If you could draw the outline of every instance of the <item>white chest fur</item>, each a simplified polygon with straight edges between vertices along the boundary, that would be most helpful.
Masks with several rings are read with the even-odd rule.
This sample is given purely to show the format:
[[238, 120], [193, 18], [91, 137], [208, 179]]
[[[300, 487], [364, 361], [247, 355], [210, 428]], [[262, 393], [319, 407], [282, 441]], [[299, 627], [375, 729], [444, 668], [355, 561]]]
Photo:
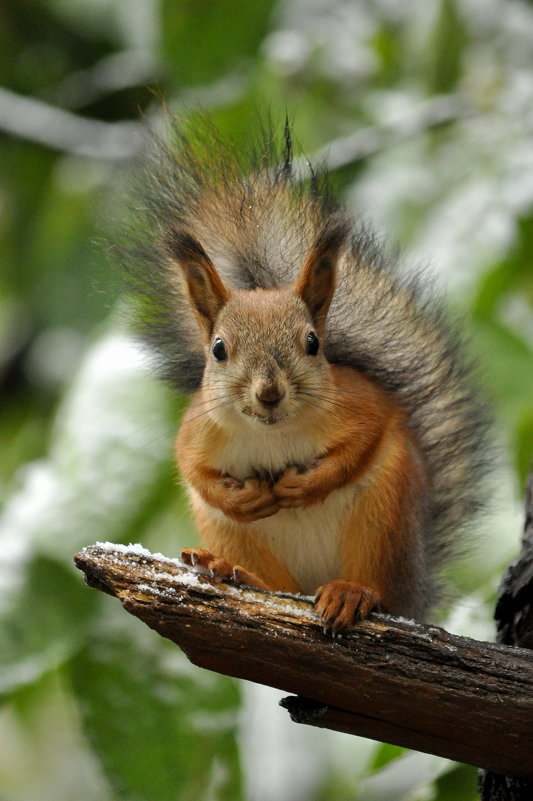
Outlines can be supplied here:
[[241, 480], [254, 476], [256, 473], [265, 474], [279, 474], [291, 465], [308, 464], [321, 455], [321, 449], [319, 443], [319, 433], [295, 431], [290, 427], [269, 428], [257, 422], [244, 428], [242, 427], [231, 436], [221, 452], [213, 459], [212, 466]]
[[357, 488], [352, 485], [332, 491], [324, 502], [312, 505], [304, 509], [282, 510], [271, 517], [252, 523], [251, 527], [281, 563], [285, 564], [301, 587], [304, 593], [313, 595], [321, 584], [341, 576], [341, 539], [343, 524]]
[[[312, 505], [304, 509], [282, 510], [271, 517], [247, 525], [248, 530], [252, 529], [281, 563], [287, 566], [304, 593], [313, 594], [320, 584], [340, 576], [341, 561], [340, 552], [340, 542], [343, 524], [358, 487], [353, 485], [332, 491], [324, 502]], [[315, 432], [315, 437], [309, 432], [282, 430], [262, 430], [259, 424], [244, 432], [240, 429], [229, 441], [212, 465], [219, 470], [242, 480], [257, 473], [277, 475], [290, 465], [310, 463], [322, 454], [319, 442], [320, 432]], [[211, 509], [215, 516], [221, 513]]]

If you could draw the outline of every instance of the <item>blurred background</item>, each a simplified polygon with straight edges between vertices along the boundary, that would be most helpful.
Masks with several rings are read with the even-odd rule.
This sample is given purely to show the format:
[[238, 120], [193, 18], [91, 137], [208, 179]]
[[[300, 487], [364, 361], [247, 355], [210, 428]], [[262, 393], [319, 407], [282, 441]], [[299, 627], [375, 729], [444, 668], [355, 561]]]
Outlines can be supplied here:
[[411, 263], [429, 265], [463, 319], [494, 410], [500, 455], [494, 504], [470, 558], [451, 573], [458, 597], [443, 623], [453, 631], [491, 640], [495, 592], [506, 563], [518, 552], [522, 521], [521, 504], [533, 443], [533, 3], [520, 0], [182, 0], [18, 0], [0, 5], [0, 476], [0, 801], [329, 801], [432, 801], [476, 798], [476, 770], [402, 749], [292, 724], [277, 704], [280, 694], [193, 668], [179, 651], [123, 612], [115, 601], [86, 588], [71, 563], [74, 552], [97, 541], [137, 542], [170, 556], [196, 540], [170, 457], [182, 402], [157, 380], [126, 332], [120, 288], [109, 253], [127, 181], [141, 149], [144, 125], [161, 115], [161, 97], [176, 114], [203, 107], [238, 148], [249, 136], [259, 109], [282, 118], [287, 110], [304, 153], [327, 160], [338, 191]]

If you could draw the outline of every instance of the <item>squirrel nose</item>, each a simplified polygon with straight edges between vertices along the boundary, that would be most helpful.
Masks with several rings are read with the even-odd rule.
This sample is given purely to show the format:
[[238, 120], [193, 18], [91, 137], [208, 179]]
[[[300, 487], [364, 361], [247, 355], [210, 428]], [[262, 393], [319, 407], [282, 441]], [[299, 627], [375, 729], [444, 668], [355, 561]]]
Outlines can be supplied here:
[[272, 408], [279, 404], [286, 392], [283, 389], [275, 380], [271, 382], [262, 382], [258, 387], [255, 394], [257, 399], [263, 406]]

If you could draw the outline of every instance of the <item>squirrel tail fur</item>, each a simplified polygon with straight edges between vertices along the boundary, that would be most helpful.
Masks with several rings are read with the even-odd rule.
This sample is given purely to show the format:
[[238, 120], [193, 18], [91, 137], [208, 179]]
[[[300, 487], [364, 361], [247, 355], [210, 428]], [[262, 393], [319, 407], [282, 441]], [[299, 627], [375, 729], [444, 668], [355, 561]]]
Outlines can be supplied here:
[[191, 393], [200, 387], [205, 361], [204, 349], [180, 274], [169, 257], [169, 243], [178, 231], [192, 236], [202, 244], [225, 284], [238, 289], [273, 288], [293, 283], [316, 236], [331, 216], [340, 214], [350, 221], [351, 231], [339, 268], [338, 283], [328, 316], [324, 347], [328, 361], [360, 370], [399, 400], [425, 458], [431, 490], [427, 518], [432, 531], [427, 533], [428, 563], [432, 575], [449, 557], [461, 552], [464, 532], [486, 500], [485, 479], [490, 460], [488, 418], [456, 325], [450, 322], [443, 301], [422, 273], [404, 271], [398, 259], [383, 252], [370, 230], [334, 201], [325, 169], [301, 168], [302, 159], [295, 160], [288, 122], [280, 136], [272, 125], [259, 126], [248, 151], [236, 153], [206, 118], [198, 123], [172, 121], [170, 140], [152, 139], [139, 187], [141, 198], [121, 254], [133, 279], [132, 286], [139, 298], [141, 334], [159, 358], [162, 371], [182, 392]]

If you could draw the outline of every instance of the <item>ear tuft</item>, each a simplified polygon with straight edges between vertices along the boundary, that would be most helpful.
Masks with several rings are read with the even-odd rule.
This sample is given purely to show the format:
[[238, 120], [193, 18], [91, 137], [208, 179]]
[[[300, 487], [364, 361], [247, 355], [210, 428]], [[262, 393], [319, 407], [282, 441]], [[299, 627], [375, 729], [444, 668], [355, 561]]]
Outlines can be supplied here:
[[327, 314], [334, 292], [336, 284], [336, 268], [341, 250], [348, 236], [351, 226], [349, 216], [341, 214], [330, 217], [318, 235], [310, 250], [296, 283], [296, 291], [308, 307], [316, 327], [321, 332], [323, 331]]
[[180, 263], [186, 261], [211, 261], [198, 240], [186, 231], [174, 229], [166, 232], [164, 243], [167, 251], [172, 258]]
[[230, 292], [221, 279], [212, 262], [198, 240], [188, 233], [180, 230], [172, 230], [166, 234], [164, 245], [172, 261], [179, 266], [185, 279], [190, 301], [204, 335], [204, 339], [209, 342], [211, 338], [216, 320], [222, 308], [228, 301]]

